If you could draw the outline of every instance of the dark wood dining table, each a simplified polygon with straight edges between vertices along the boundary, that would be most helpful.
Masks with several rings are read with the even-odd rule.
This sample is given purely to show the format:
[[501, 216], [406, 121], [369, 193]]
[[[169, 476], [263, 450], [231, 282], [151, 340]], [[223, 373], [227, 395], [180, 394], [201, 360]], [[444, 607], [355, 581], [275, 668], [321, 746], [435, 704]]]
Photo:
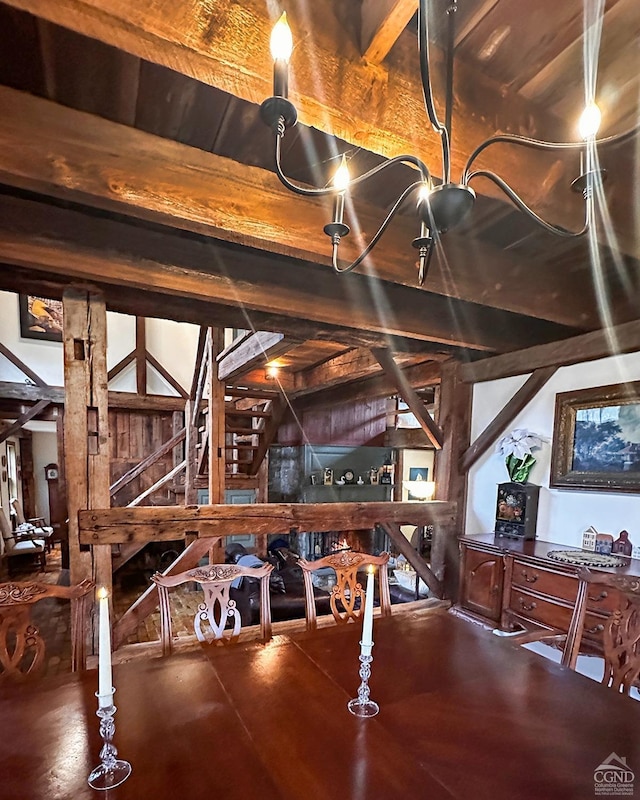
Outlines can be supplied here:
[[[614, 752], [636, 771], [640, 795], [640, 704], [446, 612], [410, 612], [375, 620], [371, 696], [380, 706], [379, 716], [363, 720], [348, 713], [347, 702], [357, 691], [360, 626], [348, 625], [274, 638], [270, 643], [204, 648], [173, 656], [132, 662], [114, 667], [117, 748], [133, 767], [132, 776], [119, 787], [102, 795], [119, 800], [195, 800], [217, 798], [224, 800], [409, 800], [471, 800], [584, 800], [594, 797], [594, 770]], [[0, 689], [0, 800], [79, 800], [100, 795], [86, 784], [90, 769], [98, 763], [99, 744], [95, 671]]]

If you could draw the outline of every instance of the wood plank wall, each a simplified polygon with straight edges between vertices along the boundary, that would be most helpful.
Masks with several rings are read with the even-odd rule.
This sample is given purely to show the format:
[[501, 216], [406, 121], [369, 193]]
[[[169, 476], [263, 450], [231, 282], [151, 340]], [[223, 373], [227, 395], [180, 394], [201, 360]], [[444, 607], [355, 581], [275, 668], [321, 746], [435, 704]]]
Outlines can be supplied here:
[[289, 417], [280, 428], [278, 435], [278, 444], [293, 446], [305, 443], [331, 445], [356, 446], [384, 446], [384, 438], [386, 430], [387, 410], [387, 402], [385, 397], [371, 400], [359, 400], [355, 402], [344, 403], [330, 408], [310, 409], [300, 413], [299, 422]]
[[[112, 484], [173, 436], [173, 412], [154, 411], [149, 413], [130, 410], [109, 410], [110, 457], [110, 483]], [[123, 507], [171, 470], [174, 465], [173, 454], [169, 453], [151, 466], [119, 491], [112, 499], [112, 505]], [[182, 504], [182, 495], [176, 498], [176, 494], [167, 488], [154, 494], [145, 504], [160, 505]]]

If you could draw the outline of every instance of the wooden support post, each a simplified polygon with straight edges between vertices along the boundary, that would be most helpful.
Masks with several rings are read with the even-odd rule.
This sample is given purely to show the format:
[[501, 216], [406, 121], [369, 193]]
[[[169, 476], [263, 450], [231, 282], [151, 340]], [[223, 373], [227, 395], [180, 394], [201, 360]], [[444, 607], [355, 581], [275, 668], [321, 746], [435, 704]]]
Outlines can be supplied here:
[[[68, 508], [67, 495], [64, 435], [64, 423], [65, 419], [64, 406], [59, 406], [57, 409], [56, 430], [57, 444], [57, 462], [59, 467], [58, 490], [60, 501], [60, 508], [64, 510], [61, 514], [61, 520], [68, 520], [69, 516]], [[69, 535], [67, 522], [61, 522], [62, 537], [61, 548], [62, 552], [61, 563], [62, 569], [70, 569], [69, 556]]]
[[[223, 348], [224, 338], [224, 330], [219, 328], [210, 328], [207, 343], [209, 368], [208, 377], [208, 405], [207, 426], [209, 447], [208, 472], [209, 505], [225, 503], [225, 382], [219, 380], [217, 358]], [[210, 562], [222, 562], [224, 558], [224, 548], [222, 544], [218, 543], [215, 551], [210, 552]]]
[[136, 380], [136, 390], [139, 395], [146, 396], [147, 392], [147, 379], [146, 375], [147, 367], [146, 334], [146, 321], [144, 317], [136, 317], [135, 338]]
[[64, 427], [65, 469], [69, 514], [70, 583], [75, 584], [86, 578], [92, 578], [98, 587], [104, 587], [111, 593], [112, 581], [111, 548], [106, 545], [93, 546], [92, 553], [81, 551], [79, 539], [78, 511], [82, 509], [105, 509], [110, 507], [109, 484], [109, 444], [106, 345], [106, 311], [104, 299], [100, 294], [67, 288], [63, 294], [65, 405]]
[[185, 458], [186, 462], [185, 475], [185, 493], [184, 502], [185, 506], [197, 505], [197, 490], [196, 486], [197, 466], [197, 429], [193, 422], [192, 400], [187, 400], [185, 406], [185, 427], [186, 431], [185, 450]]
[[[461, 456], [469, 445], [472, 391], [470, 386], [461, 380], [458, 362], [451, 360], [442, 364], [438, 422], [444, 436], [442, 449], [435, 454], [435, 465], [436, 499], [445, 500], [456, 503], [455, 529], [459, 536], [464, 530], [466, 498], [466, 473], [462, 472], [460, 465]], [[432, 554], [432, 562], [445, 564], [444, 585], [445, 596], [452, 599], [457, 599], [458, 555], [456, 536], [442, 536], [435, 539]]]

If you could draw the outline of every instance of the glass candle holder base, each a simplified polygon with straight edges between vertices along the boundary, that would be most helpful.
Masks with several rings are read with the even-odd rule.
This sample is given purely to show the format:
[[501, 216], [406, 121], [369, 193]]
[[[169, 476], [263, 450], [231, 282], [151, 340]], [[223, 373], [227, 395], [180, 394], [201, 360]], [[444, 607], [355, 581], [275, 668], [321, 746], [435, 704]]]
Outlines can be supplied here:
[[88, 783], [93, 789], [100, 790], [108, 790], [116, 787], [123, 783], [129, 776], [132, 770], [131, 764], [124, 760], [117, 759], [114, 763], [107, 767], [105, 764], [101, 763], [91, 772], [88, 779]]
[[359, 698], [351, 699], [348, 704], [348, 710], [357, 717], [371, 717], [377, 715], [379, 712], [379, 706], [376, 702], [369, 700], [363, 703], [362, 703]]

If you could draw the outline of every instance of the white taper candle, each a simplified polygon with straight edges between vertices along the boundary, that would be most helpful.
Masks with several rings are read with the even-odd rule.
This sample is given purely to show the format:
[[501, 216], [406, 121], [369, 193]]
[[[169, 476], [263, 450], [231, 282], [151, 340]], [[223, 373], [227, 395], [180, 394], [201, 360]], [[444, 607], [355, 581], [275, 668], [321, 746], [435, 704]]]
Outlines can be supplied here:
[[361, 655], [370, 656], [373, 644], [372, 632], [373, 624], [374, 577], [374, 567], [370, 564], [368, 570], [365, 598], [362, 638], [361, 641]]
[[113, 687], [112, 678], [111, 647], [111, 642], [109, 612], [109, 598], [107, 589], [103, 587], [98, 591], [99, 609], [99, 657], [98, 694], [100, 707], [107, 707], [113, 704], [112, 691]]

